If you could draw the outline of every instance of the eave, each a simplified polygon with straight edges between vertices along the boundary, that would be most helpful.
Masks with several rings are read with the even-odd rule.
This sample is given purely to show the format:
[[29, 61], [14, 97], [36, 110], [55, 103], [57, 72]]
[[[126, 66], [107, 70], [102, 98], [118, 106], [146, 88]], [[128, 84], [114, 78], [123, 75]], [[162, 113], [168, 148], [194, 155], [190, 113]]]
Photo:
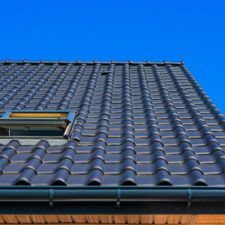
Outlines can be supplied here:
[[158, 214], [216, 214], [225, 213], [225, 188], [221, 187], [172, 187], [168, 186], [162, 187], [130, 187], [126, 186], [116, 187], [101, 187], [97, 186], [87, 187], [63, 187], [59, 186], [39, 187], [15, 186], [17, 187], [0, 187], [0, 201], [4, 208], [1, 208], [1, 214], [14, 213], [21, 214], [101, 214], [147, 214], [151, 213]]

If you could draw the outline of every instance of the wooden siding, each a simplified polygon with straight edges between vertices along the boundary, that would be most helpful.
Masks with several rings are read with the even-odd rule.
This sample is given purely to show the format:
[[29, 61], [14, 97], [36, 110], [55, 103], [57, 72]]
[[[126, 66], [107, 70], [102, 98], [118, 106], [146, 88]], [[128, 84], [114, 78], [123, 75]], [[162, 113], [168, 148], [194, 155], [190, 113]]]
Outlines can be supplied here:
[[119, 225], [126, 224], [146, 224], [163, 225], [167, 224], [174, 225], [178, 224], [187, 225], [206, 225], [221, 224], [225, 224], [225, 215], [0, 215], [0, 224], [53, 224], [51, 225], [58, 224], [62, 224], [66, 225], [75, 224], [93, 224], [91, 225], [98, 224], [115, 224]]

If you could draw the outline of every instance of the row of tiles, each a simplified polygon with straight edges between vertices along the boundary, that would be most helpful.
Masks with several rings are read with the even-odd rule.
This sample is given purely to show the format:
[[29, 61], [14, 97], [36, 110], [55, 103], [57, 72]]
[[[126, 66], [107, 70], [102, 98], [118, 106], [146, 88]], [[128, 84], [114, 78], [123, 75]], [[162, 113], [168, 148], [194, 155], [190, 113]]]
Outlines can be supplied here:
[[[194, 160], [188, 160], [184, 163], [175, 164], [169, 163], [167, 164], [165, 160], [161, 159], [156, 160], [154, 163], [149, 164], [136, 163], [132, 160], [128, 159], [124, 160], [120, 163], [104, 163], [103, 161], [96, 159], [91, 162], [87, 163], [74, 163], [71, 161], [65, 159], [58, 163], [45, 163], [41, 164], [36, 167], [35, 160], [30, 160], [29, 162], [22, 164], [11, 163], [7, 165], [1, 170], [1, 174], [21, 174], [28, 169], [32, 171], [36, 174], [57, 174], [58, 171], [66, 171], [72, 175], [87, 175], [96, 169], [105, 175], [119, 175], [124, 173], [124, 171], [131, 171], [137, 175], [154, 175], [158, 173], [158, 171], [164, 170], [171, 175], [180, 175], [187, 176], [194, 171], [198, 172], [202, 175], [217, 175], [225, 173], [225, 159], [221, 159], [218, 163], [203, 164], [199, 164]], [[1, 160], [1, 167], [3, 167], [6, 160]]]
[[55, 174], [38, 175], [34, 173], [29, 175], [25, 174], [4, 174], [0, 175], [0, 182], [1, 186], [25, 185], [38, 186], [62, 185], [69, 186], [85, 186], [89, 185], [108, 186], [132, 185], [141, 186], [159, 186], [163, 185], [182, 186], [224, 186], [225, 184], [224, 173], [216, 175], [201, 176], [201, 174], [197, 171], [193, 171], [187, 175], [169, 175], [164, 171], [159, 171], [153, 175], [137, 175], [131, 171], [126, 170], [122, 174], [118, 175], [104, 175], [99, 171], [94, 170], [88, 174], [80, 175], [71, 175], [65, 171], [64, 174], [62, 171]]
[[[225, 168], [225, 154], [223, 149], [216, 148], [212, 150], [211, 154], [196, 155], [196, 153], [190, 149], [188, 144], [184, 143], [182, 147], [185, 149], [181, 155], [167, 155], [166, 153], [157, 142], [153, 144], [155, 150], [148, 155], [138, 155], [130, 148], [125, 148], [121, 154], [106, 154], [104, 150], [100, 148], [88, 154], [82, 154], [76, 153], [76, 143], [71, 142], [64, 147], [60, 146], [63, 152], [56, 154], [56, 151], [50, 154], [46, 152], [49, 147], [48, 141], [40, 141], [35, 147], [29, 146], [25, 146], [33, 150], [29, 154], [19, 153], [15, 150], [19, 147], [18, 141], [11, 141], [11, 143], [3, 148], [0, 155], [0, 169], [4, 172], [22, 172], [27, 169], [37, 172], [40, 168], [42, 172], [53, 173], [58, 170], [63, 169], [71, 173], [71, 168], [74, 168], [74, 173], [84, 173], [88, 174], [90, 170], [98, 169], [103, 173], [119, 173], [124, 170], [131, 170], [136, 173], [153, 174], [160, 170], [164, 170], [172, 174], [187, 174], [192, 171], [197, 170], [203, 174], [209, 174], [222, 173]], [[216, 146], [213, 142], [211, 147]]]
[[[77, 87], [78, 81], [79, 83], [82, 79], [82, 75], [81, 72], [85, 71], [85, 67], [82, 68], [84, 69], [80, 69], [80, 70], [77, 74], [77, 76], [74, 76], [74, 87], [78, 88], [77, 92], [74, 88], [73, 91], [76, 91], [76, 93], [81, 93], [81, 89], [80, 89], [82, 81]], [[19, 95], [18, 91], [27, 87], [31, 88], [33, 87], [29, 87], [29, 83], [26, 83], [26, 80], [21, 83], [19, 83], [19, 87], [17, 84], [15, 92], [17, 97], [18, 93]], [[60, 75], [60, 76], [56, 76], [54, 81], [51, 85], [50, 83], [50, 88], [54, 88], [54, 85], [58, 86], [56, 88], [61, 86], [63, 84], [59, 84], [60, 78], [58, 78], [62, 76], [62, 77], [66, 78], [68, 76], [64, 76]], [[29, 79], [32, 81], [33, 79], [33, 77], [43, 65], [40, 65], [36, 67], [30, 77], [26, 77], [26, 79]], [[84, 80], [84, 85], [83, 92], [85, 95], [84, 91], [86, 90], [86, 86], [88, 85], [88, 80]], [[13, 97], [11, 93], [8, 97], [10, 98], [5, 97], [7, 101], [12, 100], [15, 96], [14, 95]], [[53, 93], [57, 95], [57, 91], [56, 93], [52, 92], [49, 92], [49, 88], [46, 90], [48, 90], [47, 93], [42, 94], [44, 95], [53, 94]], [[118, 89], [122, 90], [122, 86], [119, 86]], [[49, 74], [53, 74], [51, 72], [55, 70], [53, 68]], [[101, 81], [104, 83], [105, 83], [105, 78]], [[39, 84], [43, 85], [43, 82], [39, 82], [38, 84]], [[116, 86], [114, 84], [113, 88], [116, 90]], [[69, 88], [70, 92], [71, 90], [72, 84]], [[94, 93], [99, 93], [99, 87], [98, 87], [98, 91]], [[65, 68], [68, 68], [64, 70], [68, 70], [69, 66]], [[122, 80], [119, 80], [120, 83], [123, 82]], [[62, 95], [61, 91], [59, 91], [60, 95]], [[131, 82], [134, 78], [132, 76]], [[44, 88], [43, 87], [39, 85], [39, 89], [40, 87]], [[133, 86], [132, 88], [132, 93], [133, 91]], [[43, 89], [41, 89], [42, 90], [41, 92], [43, 92]], [[68, 91], [68, 89], [64, 90], [67, 91]], [[31, 96], [34, 97], [35, 95]], [[43, 76], [42, 79], [44, 79]], [[126, 80], [124, 81], [125, 83], [126, 81]], [[151, 84], [152, 83], [148, 84], [151, 85]], [[99, 86], [97, 84], [95, 85]], [[140, 89], [140, 87], [137, 88]], [[54, 95], [53, 99], [55, 97]], [[97, 75], [96, 78], [97, 80]], [[130, 84], [131, 85], [132, 81]], [[22, 87], [24, 88], [19, 88]], [[153, 91], [152, 89], [151, 91]], [[4, 98], [3, 100], [5, 100]], [[13, 101], [9, 101], [11, 102]], [[136, 77], [136, 74], [135, 75]], [[39, 91], [40, 92], [40, 90]]]

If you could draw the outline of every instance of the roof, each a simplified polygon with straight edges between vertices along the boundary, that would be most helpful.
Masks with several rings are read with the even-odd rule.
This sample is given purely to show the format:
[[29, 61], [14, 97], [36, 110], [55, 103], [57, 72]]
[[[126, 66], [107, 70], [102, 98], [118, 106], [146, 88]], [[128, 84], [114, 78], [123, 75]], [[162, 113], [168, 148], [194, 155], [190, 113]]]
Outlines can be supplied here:
[[25, 145], [14, 139], [0, 146], [0, 186], [9, 186], [26, 185], [37, 186], [63, 185], [70, 186], [87, 186], [91, 185], [108, 186], [159, 186], [163, 185], [180, 186], [225, 186], [225, 172], [225, 118], [212, 102], [187, 69], [183, 63], [159, 62], [44, 62], [11, 62], [5, 61], [0, 63], [0, 107], [1, 111], [14, 110], [71, 110], [77, 113], [77, 120], [73, 127], [71, 139], [62, 145], [55, 145], [45, 140], [41, 140], [35, 145]]

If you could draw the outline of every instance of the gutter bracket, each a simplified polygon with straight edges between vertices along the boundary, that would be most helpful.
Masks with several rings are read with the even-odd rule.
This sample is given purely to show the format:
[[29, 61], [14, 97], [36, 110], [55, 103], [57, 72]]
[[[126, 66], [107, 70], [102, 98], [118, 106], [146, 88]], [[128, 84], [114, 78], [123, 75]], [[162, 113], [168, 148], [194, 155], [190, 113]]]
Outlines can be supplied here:
[[53, 207], [54, 205], [54, 191], [51, 187], [49, 190], [49, 203], [50, 207]]
[[121, 195], [121, 191], [118, 187], [117, 192], [117, 202], [116, 203], [117, 207], [120, 207], [120, 199]]
[[192, 200], [192, 191], [193, 190], [189, 189], [187, 191], [187, 207], [188, 209], [191, 208]]

